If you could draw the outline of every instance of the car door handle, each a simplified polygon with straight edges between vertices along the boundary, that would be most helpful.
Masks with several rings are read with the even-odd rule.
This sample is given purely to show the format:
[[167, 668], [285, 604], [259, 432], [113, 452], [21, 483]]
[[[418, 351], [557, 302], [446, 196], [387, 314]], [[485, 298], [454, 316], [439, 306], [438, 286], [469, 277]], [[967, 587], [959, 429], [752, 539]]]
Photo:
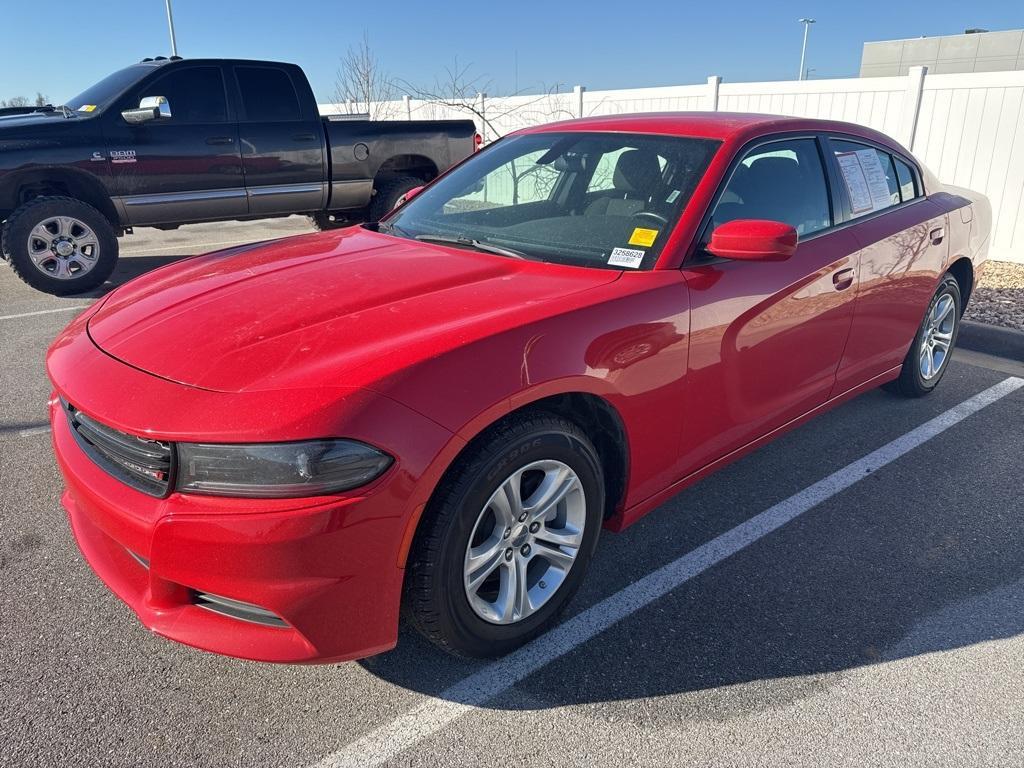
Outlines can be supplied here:
[[232, 144], [234, 141], [232, 137], [224, 136], [218, 136], [214, 137], [210, 137], [205, 140], [208, 145], [225, 145]]
[[298, 142], [303, 142], [314, 141], [318, 138], [316, 134], [312, 133], [300, 133], [292, 136], [292, 140]]
[[833, 284], [837, 290], [844, 290], [850, 287], [853, 283], [856, 276], [856, 271], [852, 268], [848, 268], [839, 270], [833, 274]]
[[941, 243], [944, 238], [945, 233], [944, 228], [940, 227], [932, 230], [929, 234], [930, 240], [933, 245], [937, 245]]

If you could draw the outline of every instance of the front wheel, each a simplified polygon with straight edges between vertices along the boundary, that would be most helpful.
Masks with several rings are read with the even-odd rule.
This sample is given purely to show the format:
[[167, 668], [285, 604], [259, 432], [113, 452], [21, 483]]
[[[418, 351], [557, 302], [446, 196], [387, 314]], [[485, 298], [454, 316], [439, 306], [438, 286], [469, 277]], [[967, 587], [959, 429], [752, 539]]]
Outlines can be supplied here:
[[930, 303], [913, 342], [904, 360], [899, 378], [885, 385], [887, 390], [906, 397], [921, 397], [933, 391], [947, 370], [958, 333], [962, 307], [962, 301], [958, 283], [952, 275], [947, 274], [943, 278]]
[[118, 257], [118, 243], [112, 226], [104, 215], [88, 204], [69, 197], [38, 197], [16, 209], [6, 223], [3, 233], [3, 249], [17, 275], [25, 282], [38, 290], [57, 295], [80, 293], [101, 285], [112, 273]]
[[505, 654], [548, 629], [577, 590], [594, 551], [603, 516], [604, 490], [602, 467], [592, 443], [576, 425], [554, 415], [536, 414], [517, 418], [491, 431], [453, 468], [425, 512], [410, 558], [406, 581], [406, 606], [415, 627], [431, 641], [453, 654], [475, 657], [493, 657]]

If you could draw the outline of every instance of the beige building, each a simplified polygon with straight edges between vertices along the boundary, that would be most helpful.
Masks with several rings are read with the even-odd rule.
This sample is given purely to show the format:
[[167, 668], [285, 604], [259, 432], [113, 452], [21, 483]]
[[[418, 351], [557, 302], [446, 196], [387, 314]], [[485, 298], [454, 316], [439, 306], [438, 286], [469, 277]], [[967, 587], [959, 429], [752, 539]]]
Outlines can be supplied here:
[[870, 77], [906, 75], [910, 67], [925, 65], [931, 74], [1024, 70], [1024, 30], [995, 31], [991, 32], [978, 30], [962, 34], [864, 43], [859, 76]]

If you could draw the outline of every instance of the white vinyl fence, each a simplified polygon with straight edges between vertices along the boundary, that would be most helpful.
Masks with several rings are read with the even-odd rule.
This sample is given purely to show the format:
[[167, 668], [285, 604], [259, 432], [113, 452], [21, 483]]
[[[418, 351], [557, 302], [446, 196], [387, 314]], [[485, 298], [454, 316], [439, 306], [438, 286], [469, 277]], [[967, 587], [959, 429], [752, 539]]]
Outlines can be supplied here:
[[[491, 98], [481, 94], [464, 104], [450, 105], [408, 98], [375, 106], [376, 113], [387, 119], [431, 119], [472, 117], [486, 141], [524, 127], [573, 117], [659, 111], [712, 110], [767, 113], [842, 120], [866, 125], [890, 135], [915, 153], [943, 182], [980, 191], [991, 200], [994, 217], [990, 256], [995, 259], [1024, 262], [1024, 71], [928, 75], [926, 67], [914, 67], [907, 76], [747, 83], [725, 83], [713, 76], [703, 84], [589, 92], [580, 85], [569, 91], [541, 95]], [[320, 104], [323, 114], [360, 110], [353, 105]]]

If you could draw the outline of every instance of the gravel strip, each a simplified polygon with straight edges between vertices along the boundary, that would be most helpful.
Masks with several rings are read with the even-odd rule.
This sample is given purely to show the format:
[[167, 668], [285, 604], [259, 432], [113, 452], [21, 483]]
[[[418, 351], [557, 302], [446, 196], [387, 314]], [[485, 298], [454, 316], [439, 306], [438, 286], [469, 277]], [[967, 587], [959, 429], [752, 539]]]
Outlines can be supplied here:
[[1024, 264], [996, 261], [989, 261], [985, 266], [979, 284], [970, 300], [965, 316], [966, 319], [1024, 331]]

